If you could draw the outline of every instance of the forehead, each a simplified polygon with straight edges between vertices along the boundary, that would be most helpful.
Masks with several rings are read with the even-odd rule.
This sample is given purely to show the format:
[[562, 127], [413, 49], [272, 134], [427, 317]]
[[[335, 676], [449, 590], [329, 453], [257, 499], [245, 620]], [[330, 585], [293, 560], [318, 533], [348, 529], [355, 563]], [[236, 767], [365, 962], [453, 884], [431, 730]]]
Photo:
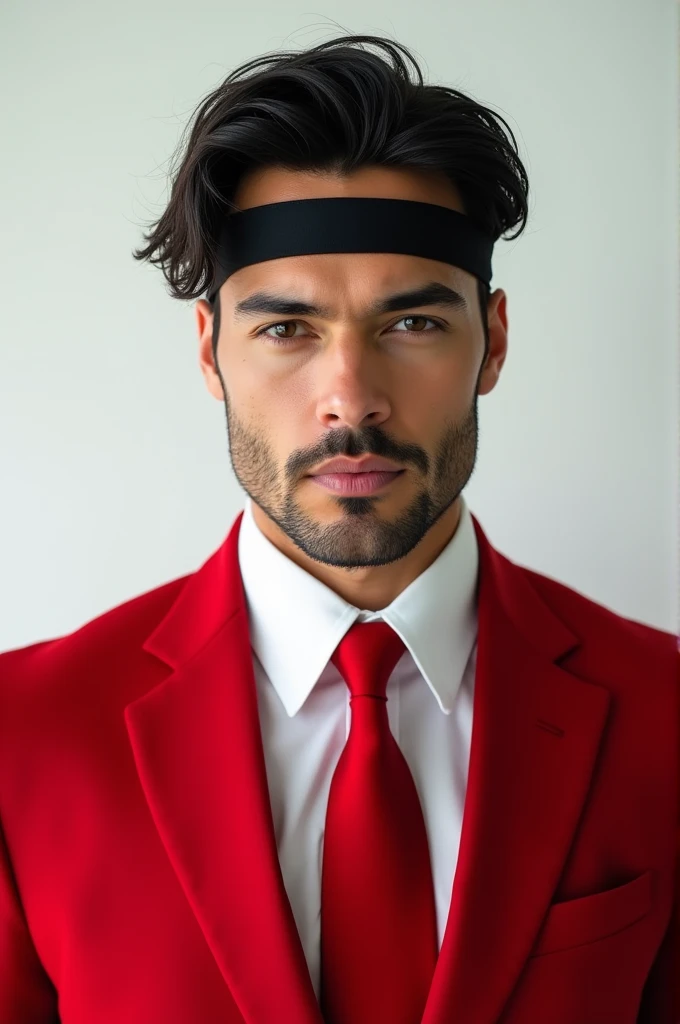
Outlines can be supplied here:
[[314, 198], [343, 197], [391, 198], [422, 201], [441, 205], [466, 213], [459, 189], [449, 177], [442, 172], [416, 168], [373, 165], [361, 167], [348, 174], [316, 169], [297, 169], [276, 165], [252, 168], [242, 176], [233, 197], [234, 204], [242, 210], [263, 204]]

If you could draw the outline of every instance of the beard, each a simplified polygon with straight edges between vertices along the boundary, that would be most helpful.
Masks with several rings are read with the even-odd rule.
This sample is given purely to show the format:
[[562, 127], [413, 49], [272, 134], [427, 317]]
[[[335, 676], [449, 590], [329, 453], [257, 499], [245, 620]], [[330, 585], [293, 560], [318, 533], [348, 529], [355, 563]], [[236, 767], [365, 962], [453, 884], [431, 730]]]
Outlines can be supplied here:
[[[230, 458], [238, 482], [251, 499], [306, 556], [320, 563], [349, 570], [392, 563], [408, 555], [460, 495], [474, 471], [478, 447], [478, 395], [476, 386], [472, 405], [461, 422], [446, 421], [432, 456], [419, 445], [394, 441], [379, 428], [370, 426], [356, 431], [340, 428], [327, 431], [315, 449], [292, 454], [281, 471], [267, 436], [242, 422], [232, 411], [222, 377], [218, 370], [224, 394]], [[357, 457], [366, 454], [388, 458], [407, 468], [410, 477], [418, 477], [421, 481], [405, 507], [388, 516], [380, 509], [386, 502], [367, 496], [343, 496], [328, 494], [329, 507], [337, 511], [338, 517], [334, 522], [322, 522], [301, 504], [297, 496], [299, 484], [305, 472], [327, 459], [339, 456]], [[402, 486], [409, 487], [406, 477]]]

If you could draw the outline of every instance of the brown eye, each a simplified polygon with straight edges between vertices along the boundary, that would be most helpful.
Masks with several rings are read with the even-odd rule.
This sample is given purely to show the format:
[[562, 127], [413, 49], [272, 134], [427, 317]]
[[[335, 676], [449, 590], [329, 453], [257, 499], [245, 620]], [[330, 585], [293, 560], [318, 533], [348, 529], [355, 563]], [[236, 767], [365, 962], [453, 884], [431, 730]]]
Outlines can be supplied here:
[[[402, 321], [397, 322], [418, 321], [426, 321], [429, 319], [423, 315], [413, 315], [402, 318]], [[424, 332], [417, 331], [413, 333], [422, 333]], [[433, 320], [429, 322], [434, 322]]]
[[[298, 321], [282, 321], [264, 328], [256, 333], [259, 335], [265, 333], [270, 330], [274, 328], [282, 327], [287, 328], [292, 326], [298, 323]], [[279, 335], [276, 337], [282, 338], [282, 340], [287, 340], [294, 335]]]

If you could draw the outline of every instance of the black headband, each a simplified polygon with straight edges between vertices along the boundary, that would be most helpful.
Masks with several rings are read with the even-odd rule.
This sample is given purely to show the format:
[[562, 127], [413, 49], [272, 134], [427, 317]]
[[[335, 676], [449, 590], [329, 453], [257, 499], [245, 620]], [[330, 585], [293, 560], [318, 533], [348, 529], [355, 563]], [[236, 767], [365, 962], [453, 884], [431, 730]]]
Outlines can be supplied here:
[[256, 206], [228, 215], [222, 226], [218, 246], [218, 264], [207, 297], [212, 304], [217, 292], [226, 279], [244, 266], [282, 257], [334, 252], [347, 253], [391, 252], [424, 257], [461, 267], [489, 285], [491, 281], [491, 258], [494, 241], [466, 215], [444, 206], [411, 200], [379, 198], [333, 197], [287, 201]]

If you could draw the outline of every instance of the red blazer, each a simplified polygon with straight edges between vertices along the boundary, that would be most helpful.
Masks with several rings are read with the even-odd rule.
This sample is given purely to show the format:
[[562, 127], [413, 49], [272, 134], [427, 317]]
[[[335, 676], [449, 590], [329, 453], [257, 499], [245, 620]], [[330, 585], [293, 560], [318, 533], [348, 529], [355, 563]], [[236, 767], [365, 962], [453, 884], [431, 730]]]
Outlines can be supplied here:
[[[0, 654], [0, 1022], [12, 1024], [323, 1024], [278, 863], [258, 717], [246, 609], [237, 556], [240, 513], [224, 542], [199, 570], [128, 601], [66, 636]], [[678, 870], [680, 695], [676, 637], [617, 615], [553, 579], [513, 563], [493, 548], [473, 516], [480, 549], [479, 643], [469, 781], [450, 914], [422, 1024], [677, 1024]]]

